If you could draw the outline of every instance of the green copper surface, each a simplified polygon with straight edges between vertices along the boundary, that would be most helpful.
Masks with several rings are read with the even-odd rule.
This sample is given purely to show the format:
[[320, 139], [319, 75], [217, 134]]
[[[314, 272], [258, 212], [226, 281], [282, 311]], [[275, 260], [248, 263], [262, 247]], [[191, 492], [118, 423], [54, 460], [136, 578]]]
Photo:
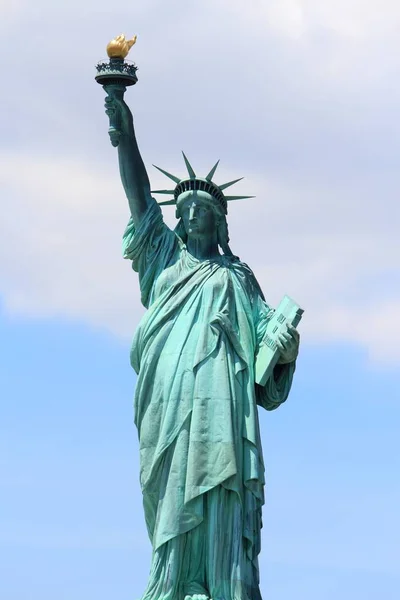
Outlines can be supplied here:
[[[225, 204], [221, 201], [222, 191], [211, 182], [218, 162], [203, 181], [208, 188], [177, 188], [181, 197], [166, 201], [177, 205], [178, 224], [174, 231], [165, 224], [160, 207], [151, 195], [149, 180], [137, 145], [131, 112], [123, 100], [111, 90], [105, 104], [119, 126], [118, 152], [121, 178], [127, 196], [131, 214], [123, 239], [123, 254], [139, 277], [142, 303], [147, 309], [134, 336], [131, 352], [131, 363], [137, 374], [134, 407], [140, 445], [140, 479], [146, 523], [153, 550], [150, 577], [141, 600], [260, 600], [258, 558], [261, 546], [262, 506], [264, 502], [264, 463], [259, 432], [258, 409], [275, 410], [287, 399], [292, 383], [299, 341], [297, 331], [288, 327], [277, 334], [278, 360], [262, 385], [257, 385], [255, 366], [259, 350], [263, 346], [274, 311], [266, 301], [253, 273], [230, 249]], [[184, 156], [190, 178], [196, 178], [193, 168]], [[177, 184], [185, 181], [159, 169]]]

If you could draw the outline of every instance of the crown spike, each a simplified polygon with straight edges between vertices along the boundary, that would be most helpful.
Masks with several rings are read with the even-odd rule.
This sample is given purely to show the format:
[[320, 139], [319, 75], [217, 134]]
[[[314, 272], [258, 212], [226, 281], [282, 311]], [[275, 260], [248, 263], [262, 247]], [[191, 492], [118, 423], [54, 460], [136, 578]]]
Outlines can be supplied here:
[[237, 179], [224, 184], [217, 186], [222, 190], [223, 190], [235, 184], [243, 179], [243, 177]]
[[157, 203], [161, 206], [166, 205], [176, 205], [176, 200], [174, 199], [170, 199], [172, 200], [161, 201], [163, 202], [159, 202]]
[[225, 196], [225, 200], [228, 201], [230, 201], [244, 199], [254, 198], [256, 196], [241, 196], [237, 195], [239, 196]]
[[180, 183], [180, 179], [157, 166], [153, 164], [153, 166], [157, 169], [162, 173], [172, 180], [176, 183]]
[[190, 178], [196, 178], [196, 175], [193, 169], [184, 152], [182, 150], [182, 153], [188, 172]]
[[206, 177], [206, 180], [211, 182], [217, 168], [219, 164], [220, 160], [218, 160]]
[[169, 194], [174, 195], [175, 191], [176, 190], [151, 190], [151, 193], [154, 194]]

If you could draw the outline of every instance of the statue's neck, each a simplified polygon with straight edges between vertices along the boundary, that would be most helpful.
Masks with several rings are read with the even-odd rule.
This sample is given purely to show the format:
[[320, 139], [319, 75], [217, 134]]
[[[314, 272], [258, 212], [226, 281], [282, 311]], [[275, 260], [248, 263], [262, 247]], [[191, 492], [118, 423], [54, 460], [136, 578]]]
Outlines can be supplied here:
[[207, 260], [215, 258], [220, 256], [218, 244], [215, 240], [211, 240], [206, 238], [202, 238], [198, 239], [188, 238], [186, 245], [187, 249], [190, 254], [199, 260]]

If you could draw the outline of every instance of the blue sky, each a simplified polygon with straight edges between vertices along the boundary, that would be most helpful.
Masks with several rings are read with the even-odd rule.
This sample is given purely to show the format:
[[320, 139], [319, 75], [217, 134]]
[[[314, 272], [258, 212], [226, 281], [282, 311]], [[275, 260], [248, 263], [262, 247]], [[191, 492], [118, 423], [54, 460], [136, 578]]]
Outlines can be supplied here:
[[[232, 250], [252, 266], [270, 303], [277, 303], [284, 292], [294, 296], [306, 310], [301, 327], [302, 349], [291, 398], [278, 412], [260, 414], [267, 473], [267, 488], [261, 561], [262, 590], [265, 598], [321, 600], [398, 599], [400, 592], [400, 471], [399, 424], [400, 310], [399, 183], [399, 42], [400, 6], [395, 1], [287, 0], [243, 3], [233, 0], [120, 3], [114, 10], [104, 1], [0, 3], [0, 52], [12, 59], [1, 101], [0, 183], [4, 206], [0, 223], [0, 335], [2, 340], [0, 426], [0, 600], [85, 600], [89, 597], [140, 599], [150, 563], [150, 548], [144, 525], [138, 479], [137, 437], [133, 422], [134, 375], [129, 365], [129, 343], [142, 312], [136, 278], [121, 256], [121, 235], [129, 213], [118, 177], [117, 156], [108, 139], [102, 89], [93, 81], [94, 65], [105, 53], [105, 45], [116, 33], [139, 34], [131, 57], [139, 64], [139, 84], [126, 95], [135, 115], [140, 146], [155, 190], [166, 184], [151, 163], [183, 175], [182, 148], [201, 175], [221, 157], [218, 183], [246, 175], [236, 191], [257, 195], [252, 202], [232, 203], [229, 220]], [[174, 224], [173, 210], [165, 209], [167, 223]]]

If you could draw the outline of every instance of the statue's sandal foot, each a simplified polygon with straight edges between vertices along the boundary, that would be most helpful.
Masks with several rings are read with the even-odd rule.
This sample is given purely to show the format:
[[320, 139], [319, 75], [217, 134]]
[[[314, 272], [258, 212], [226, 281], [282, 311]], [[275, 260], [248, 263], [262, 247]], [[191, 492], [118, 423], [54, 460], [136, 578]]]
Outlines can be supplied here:
[[211, 600], [210, 596], [205, 588], [201, 585], [195, 582], [191, 583], [193, 584], [188, 584], [185, 590], [184, 600]]

